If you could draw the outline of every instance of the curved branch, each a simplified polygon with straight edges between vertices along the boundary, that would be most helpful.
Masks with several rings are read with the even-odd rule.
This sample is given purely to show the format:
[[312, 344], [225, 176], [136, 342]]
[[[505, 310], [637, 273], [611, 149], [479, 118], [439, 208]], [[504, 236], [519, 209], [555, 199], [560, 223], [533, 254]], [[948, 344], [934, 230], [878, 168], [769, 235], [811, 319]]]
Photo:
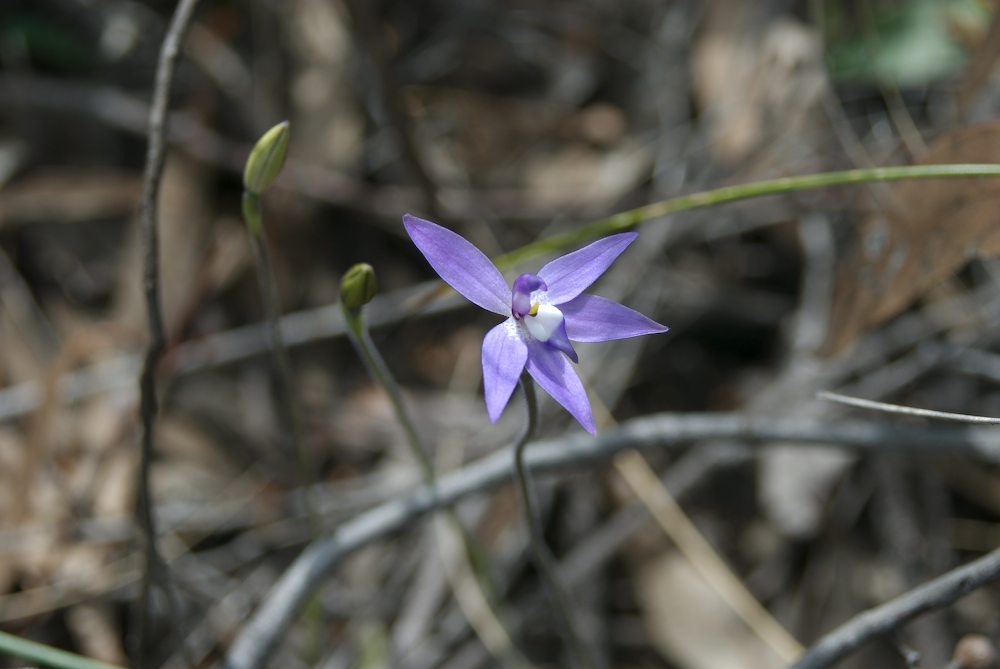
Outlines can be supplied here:
[[138, 651], [137, 664], [141, 667], [147, 666], [153, 641], [151, 633], [151, 595], [154, 582], [159, 574], [167, 581], [166, 570], [156, 545], [156, 527], [150, 483], [150, 471], [155, 452], [154, 429], [159, 406], [156, 390], [156, 367], [164, 351], [166, 339], [160, 294], [159, 240], [158, 225], [158, 197], [166, 160], [166, 141], [169, 98], [181, 44], [192, 19], [198, 0], [179, 0], [160, 50], [149, 120], [148, 143], [141, 199], [139, 205], [139, 221], [143, 253], [143, 283], [149, 331], [149, 340], [139, 381], [141, 432], [138, 474], [138, 517], [144, 544], [144, 569], [139, 600], [139, 617], [137, 637]]
[[[973, 457], [1000, 463], [1000, 434], [987, 428], [955, 427], [920, 428], [856, 421], [831, 423], [802, 419], [783, 419], [709, 413], [688, 415], [662, 414], [633, 420], [596, 438], [584, 434], [536, 443], [527, 455], [527, 464], [534, 474], [603, 462], [626, 448], [671, 448], [706, 440], [739, 440], [749, 442], [788, 442], [815, 446], [835, 444], [861, 451], [894, 451]], [[511, 480], [513, 461], [510, 449], [503, 449], [449, 474], [439, 477], [436, 487], [423, 486], [403, 497], [386, 502], [345, 523], [331, 536], [316, 541], [304, 550], [276, 584], [233, 643], [224, 666], [228, 669], [259, 669], [265, 663], [309, 596], [349, 554], [398, 531], [428, 511], [455, 503], [471, 495], [485, 492]]]
[[859, 614], [822, 638], [811, 646], [789, 669], [826, 669], [855, 651], [875, 637], [889, 633], [904, 623], [926, 612], [946, 606], [982, 587], [1000, 579], [1000, 548], [968, 564], [946, 573], [886, 603]]

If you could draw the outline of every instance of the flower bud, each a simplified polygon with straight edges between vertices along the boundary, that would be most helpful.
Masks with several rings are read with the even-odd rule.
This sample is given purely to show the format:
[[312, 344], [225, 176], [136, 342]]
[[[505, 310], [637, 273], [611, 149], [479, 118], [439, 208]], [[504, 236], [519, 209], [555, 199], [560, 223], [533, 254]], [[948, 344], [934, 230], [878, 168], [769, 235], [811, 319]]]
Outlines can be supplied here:
[[366, 263], [359, 263], [350, 268], [343, 276], [340, 287], [341, 300], [345, 308], [354, 311], [358, 310], [373, 299], [377, 291], [376, 275], [372, 266]]
[[287, 120], [276, 125], [266, 132], [258, 141], [251, 152], [246, 162], [244, 174], [244, 189], [251, 194], [260, 195], [272, 185], [284, 165], [287, 153], [289, 137], [289, 124]]

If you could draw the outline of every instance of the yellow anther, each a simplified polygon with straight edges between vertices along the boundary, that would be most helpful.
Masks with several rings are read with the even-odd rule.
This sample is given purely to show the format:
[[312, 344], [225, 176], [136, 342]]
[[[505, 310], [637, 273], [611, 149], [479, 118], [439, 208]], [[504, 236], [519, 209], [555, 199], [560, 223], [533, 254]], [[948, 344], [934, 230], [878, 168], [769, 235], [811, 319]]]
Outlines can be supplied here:
[[539, 310], [539, 303], [534, 303], [531, 307], [528, 313], [528, 315], [532, 316], [536, 316]]

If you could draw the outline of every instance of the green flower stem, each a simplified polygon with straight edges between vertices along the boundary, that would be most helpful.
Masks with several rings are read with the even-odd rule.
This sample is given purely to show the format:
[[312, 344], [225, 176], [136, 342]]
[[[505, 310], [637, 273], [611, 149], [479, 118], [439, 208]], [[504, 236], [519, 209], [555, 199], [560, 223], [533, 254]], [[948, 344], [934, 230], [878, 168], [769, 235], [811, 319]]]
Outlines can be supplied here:
[[542, 255], [564, 250], [612, 233], [630, 230], [647, 221], [675, 213], [748, 199], [824, 187], [913, 179], [980, 177], [1000, 177], [1000, 164], [943, 164], [853, 169], [774, 179], [724, 187], [680, 196], [638, 207], [526, 245], [498, 257], [494, 260], [502, 270]]
[[318, 507], [308, 489], [313, 480], [306, 462], [301, 426], [292, 391], [292, 376], [290, 359], [280, 331], [280, 308], [272, 266], [262, 224], [263, 219], [259, 196], [245, 191], [242, 202], [244, 218], [249, 229], [263, 306], [268, 327], [271, 353], [276, 375], [277, 395], [290, 430], [294, 454], [301, 484], [305, 487], [304, 502], [313, 531], [317, 532], [322, 528]]
[[434, 467], [429, 454], [405, 406], [400, 388], [371, 338], [365, 325], [361, 309], [352, 310], [342, 306], [342, 310], [347, 326], [347, 332], [355, 348], [373, 379], [383, 388], [390, 400], [396, 417], [404, 431], [410, 449], [417, 460], [426, 482], [431, 484], [435, 477]]
[[251, 234], [251, 237], [260, 237], [263, 233], [262, 211], [260, 203], [260, 195], [253, 193], [244, 190], [241, 201], [244, 220]]
[[556, 562], [546, 544], [544, 532], [529, 473], [525, 464], [526, 447], [536, 431], [538, 416], [537, 400], [532, 379], [524, 372], [520, 380], [527, 408], [527, 419], [525, 431], [515, 446], [514, 475], [523, 503], [530, 534], [530, 544], [536, 568], [552, 600], [565, 640], [576, 665], [584, 669], [595, 669], [598, 665], [595, 654], [589, 646], [583, 643], [571, 598], [559, 579]]
[[[426, 484], [433, 485], [436, 480], [436, 473], [429, 452], [420, 436], [404, 403], [401, 389], [371, 338], [364, 322], [362, 309], [351, 309], [342, 304], [341, 308], [347, 327], [347, 334], [369, 373], [388, 395], [396, 417], [403, 429], [410, 449], [419, 464]], [[445, 512], [453, 528], [461, 538], [466, 561], [477, 582], [494, 619], [506, 638], [502, 648], [490, 648], [484, 635], [480, 635], [489, 651], [502, 666], [513, 667], [530, 667], [531, 665], [514, 646], [498, 612], [496, 589], [491, 581], [488, 560], [476, 541], [461, 523], [454, 509], [449, 508]], [[471, 619], [470, 623], [479, 632]]]
[[56, 669], [122, 669], [122, 668], [36, 642], [24, 639], [11, 634], [0, 632], [0, 653], [20, 658], [39, 665]]

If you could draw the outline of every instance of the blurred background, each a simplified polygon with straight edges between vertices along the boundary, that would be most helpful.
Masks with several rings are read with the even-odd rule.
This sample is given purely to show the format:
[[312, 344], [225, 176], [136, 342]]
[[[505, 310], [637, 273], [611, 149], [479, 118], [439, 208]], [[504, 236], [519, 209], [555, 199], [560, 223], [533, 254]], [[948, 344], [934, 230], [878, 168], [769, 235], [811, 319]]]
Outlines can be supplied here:
[[[245, 620], [316, 531], [295, 492], [309, 484], [321, 503], [323, 532], [420, 483], [385, 395], [369, 379], [337, 323], [339, 277], [355, 262], [369, 262], [377, 271], [381, 297], [371, 310], [374, 334], [443, 472], [511, 443], [524, 421], [518, 397], [495, 426], [488, 421], [481, 396], [480, 345], [495, 318], [455, 298], [431, 299], [435, 276], [405, 235], [400, 218], [406, 211], [450, 226], [492, 256], [621, 210], [715, 186], [836, 169], [915, 163], [995, 162], [1000, 153], [1000, 23], [991, 0], [549, 0], [245, 0], [203, 0], [183, 47], [172, 97], [168, 161], [160, 199], [163, 295], [169, 345], [159, 372], [163, 397], [153, 478], [163, 549], [180, 593], [174, 610], [159, 600], [157, 666], [193, 666], [216, 667]], [[141, 563], [134, 519], [137, 454], [137, 378], [146, 337], [136, 216], [157, 54], [175, 3], [157, 0], [3, 0], [0, 20], [0, 629], [116, 663], [129, 664]], [[669, 335], [580, 347], [581, 371], [601, 425], [661, 412], [737, 411], [761, 417], [872, 418], [813, 399], [820, 388], [945, 411], [998, 415], [998, 186], [992, 181], [954, 180], [841, 187], [712, 208], [645, 223], [640, 240], [593, 289], [672, 327]], [[856, 456], [841, 450], [712, 442], [647, 454], [650, 463], [715, 550], [784, 627], [805, 645], [850, 616], [996, 546], [1000, 537], [1000, 478], [994, 467], [954, 457]], [[576, 560], [574, 596], [608, 667], [772, 668], [788, 663], [690, 562], [608, 463], [541, 481], [548, 541], [557, 557]], [[496, 667], [450, 592], [457, 548], [438, 545], [433, 523], [419, 522], [391, 540], [370, 545], [333, 574], [286, 637], [273, 667]], [[240, 214], [243, 162], [260, 133], [285, 118], [292, 124], [288, 164], [264, 199], [265, 227], [292, 350], [293, 400], [302, 415], [309, 482], [295, 468], [275, 388], [251, 247]], [[564, 666], [559, 636], [526, 553], [526, 531], [512, 487], [461, 504], [460, 518], [483, 545], [509, 611], [511, 635], [534, 666]], [[999, 634], [997, 590], [988, 588], [867, 648], [843, 667], [905, 667], [905, 648], [920, 652], [919, 667], [945, 667], [963, 634]], [[544, 437], [580, 432], [565, 411], [543, 403]]]

